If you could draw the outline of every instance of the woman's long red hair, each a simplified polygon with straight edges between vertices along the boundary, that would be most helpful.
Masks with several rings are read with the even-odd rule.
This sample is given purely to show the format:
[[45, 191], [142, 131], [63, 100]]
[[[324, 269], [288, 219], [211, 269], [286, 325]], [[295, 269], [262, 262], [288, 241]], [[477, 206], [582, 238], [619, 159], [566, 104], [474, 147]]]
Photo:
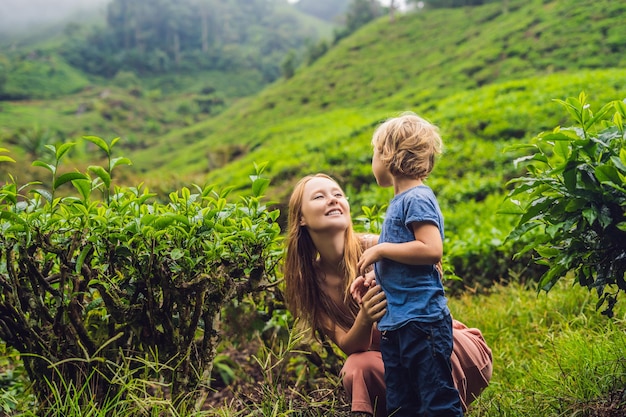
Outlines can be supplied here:
[[361, 244], [350, 223], [345, 232], [345, 243], [343, 261], [341, 267], [344, 280], [344, 305], [338, 305], [321, 290], [320, 283], [322, 278], [317, 263], [319, 253], [310, 236], [307, 228], [300, 224], [304, 189], [307, 182], [314, 178], [325, 178], [336, 182], [333, 178], [325, 174], [318, 173], [304, 177], [295, 186], [289, 201], [288, 216], [287, 245], [284, 272], [286, 291], [285, 295], [287, 304], [294, 317], [298, 318], [308, 325], [313, 333], [317, 330], [324, 332], [325, 328], [324, 323], [332, 322], [347, 330], [351, 327], [354, 322], [359, 307], [349, 294], [349, 286], [357, 275], [357, 263], [362, 251]]

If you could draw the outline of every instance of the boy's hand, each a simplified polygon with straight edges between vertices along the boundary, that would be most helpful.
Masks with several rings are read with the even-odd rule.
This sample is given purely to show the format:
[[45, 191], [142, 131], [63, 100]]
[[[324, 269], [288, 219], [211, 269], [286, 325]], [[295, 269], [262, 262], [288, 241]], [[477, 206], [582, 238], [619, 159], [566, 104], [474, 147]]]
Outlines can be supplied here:
[[375, 245], [365, 250], [362, 254], [358, 262], [357, 267], [360, 275], [365, 275], [368, 267], [378, 261], [382, 259], [381, 249], [385, 243]]

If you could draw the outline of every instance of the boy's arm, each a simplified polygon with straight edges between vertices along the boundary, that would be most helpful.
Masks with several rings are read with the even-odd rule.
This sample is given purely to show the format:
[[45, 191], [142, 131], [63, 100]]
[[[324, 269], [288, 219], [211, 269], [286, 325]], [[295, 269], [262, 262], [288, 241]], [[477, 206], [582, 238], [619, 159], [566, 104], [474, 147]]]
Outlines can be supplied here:
[[434, 265], [441, 261], [443, 254], [443, 244], [439, 230], [435, 224], [428, 222], [415, 222], [410, 224], [412, 225], [415, 240], [410, 242], [398, 243], [392, 243], [386, 242], [375, 245], [363, 252], [358, 264], [359, 271], [362, 275], [366, 268], [370, 265], [384, 258], [390, 259], [397, 262], [412, 265]]

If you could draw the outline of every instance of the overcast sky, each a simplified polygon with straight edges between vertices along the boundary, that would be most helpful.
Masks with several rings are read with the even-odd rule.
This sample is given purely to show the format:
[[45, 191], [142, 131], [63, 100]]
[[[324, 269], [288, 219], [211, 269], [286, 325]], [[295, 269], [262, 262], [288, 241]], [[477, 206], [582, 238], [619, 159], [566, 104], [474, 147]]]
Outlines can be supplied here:
[[9, 28], [18, 27], [23, 28], [33, 25], [57, 21], [77, 14], [83, 11], [96, 8], [104, 9], [104, 5], [111, 0], [0, 0], [0, 31], [5, 31]]
[[[0, 32], [6, 32], [12, 28], [25, 29], [34, 25], [37, 26], [65, 19], [76, 15], [83, 11], [95, 8], [104, 12], [105, 6], [110, 0], [0, 0]], [[406, 0], [396, 0], [396, 4], [403, 10]], [[389, 5], [390, 0], [379, 0], [382, 5]], [[296, 2], [299, 0], [287, 0], [291, 2]]]

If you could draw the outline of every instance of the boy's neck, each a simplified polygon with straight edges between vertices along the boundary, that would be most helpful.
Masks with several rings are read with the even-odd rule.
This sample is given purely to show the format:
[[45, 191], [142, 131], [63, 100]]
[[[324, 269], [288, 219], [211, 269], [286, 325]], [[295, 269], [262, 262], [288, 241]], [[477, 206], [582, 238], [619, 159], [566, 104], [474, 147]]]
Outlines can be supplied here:
[[422, 179], [413, 178], [405, 177], [395, 177], [394, 175], [393, 179], [394, 195], [402, 194], [401, 193], [415, 187], [423, 184]]

